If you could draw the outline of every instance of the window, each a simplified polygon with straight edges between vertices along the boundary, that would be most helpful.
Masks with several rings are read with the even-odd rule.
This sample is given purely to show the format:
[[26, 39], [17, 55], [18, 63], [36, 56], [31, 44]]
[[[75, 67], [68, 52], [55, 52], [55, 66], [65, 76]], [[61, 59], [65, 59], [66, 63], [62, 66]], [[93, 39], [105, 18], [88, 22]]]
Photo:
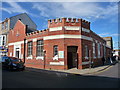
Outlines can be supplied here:
[[5, 27], [7, 30], [8, 28], [8, 22], [6, 22]]
[[32, 55], [33, 44], [31, 40], [29, 43], [28, 41], [28, 56]]
[[54, 48], [54, 56], [58, 55], [58, 45], [55, 45]]
[[2, 35], [0, 35], [0, 46], [2, 46]]
[[106, 48], [104, 44], [104, 56], [106, 56]]
[[2, 29], [4, 29], [4, 22], [2, 25]]
[[89, 49], [88, 51], [88, 47], [89, 46], [85, 45], [85, 57], [89, 57], [89, 51], [88, 53]]
[[98, 42], [98, 58], [100, 58], [100, 44]]
[[37, 43], [37, 51], [36, 49], [37, 53], [36, 51], [37, 56], [43, 56], [44, 55], [43, 50], [43, 40], [38, 40]]
[[95, 48], [95, 42], [93, 42], [93, 57], [96, 57]]
[[3, 45], [5, 45], [5, 36], [3, 36], [2, 46]]

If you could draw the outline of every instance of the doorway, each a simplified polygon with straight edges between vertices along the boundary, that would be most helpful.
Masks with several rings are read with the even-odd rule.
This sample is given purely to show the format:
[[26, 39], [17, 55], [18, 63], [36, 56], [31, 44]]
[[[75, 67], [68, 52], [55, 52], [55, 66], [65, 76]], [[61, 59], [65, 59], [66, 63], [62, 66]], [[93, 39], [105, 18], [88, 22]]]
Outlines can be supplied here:
[[16, 56], [15, 57], [19, 58], [19, 48], [16, 48]]
[[68, 46], [67, 49], [67, 59], [68, 65], [68, 69], [73, 68], [77, 68], [78, 66], [78, 56], [77, 52], [78, 46]]

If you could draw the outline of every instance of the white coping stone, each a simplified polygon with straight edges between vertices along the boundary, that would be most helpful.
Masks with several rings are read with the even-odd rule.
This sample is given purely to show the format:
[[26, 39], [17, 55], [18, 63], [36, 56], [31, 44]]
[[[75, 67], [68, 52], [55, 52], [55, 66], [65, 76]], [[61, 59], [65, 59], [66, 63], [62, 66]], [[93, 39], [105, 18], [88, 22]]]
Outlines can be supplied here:
[[33, 59], [33, 57], [31, 56], [29, 56], [25, 58], [29, 59]]
[[58, 60], [58, 55], [57, 55], [53, 57], [53, 60]]
[[44, 60], [44, 57], [42, 56], [37, 56], [36, 59], [38, 60], [39, 59]]
[[50, 62], [50, 65], [64, 65], [64, 61], [60, 61], [58, 62]]
[[82, 65], [85, 65], [91, 63], [89, 62], [82, 62]]

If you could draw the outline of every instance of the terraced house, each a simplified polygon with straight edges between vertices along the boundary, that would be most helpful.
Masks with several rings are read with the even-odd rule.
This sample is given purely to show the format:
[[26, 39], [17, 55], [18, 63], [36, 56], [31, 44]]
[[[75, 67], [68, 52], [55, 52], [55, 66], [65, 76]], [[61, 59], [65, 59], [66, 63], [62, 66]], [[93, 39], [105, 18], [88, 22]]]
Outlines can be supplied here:
[[[29, 28], [33, 28], [31, 29], [34, 30], [38, 27], [36, 25], [26, 13], [22, 13], [17, 15], [7, 18], [6, 17], [4, 21], [0, 23], [0, 55], [7, 55], [8, 53], [8, 35], [10, 30], [13, 29], [17, 21], [20, 19], [22, 22], [23, 23], [26, 25], [28, 25]], [[31, 31], [29, 30], [29, 32], [33, 32]]]
[[50, 69], [67, 69], [74, 68], [81, 69], [90, 67], [92, 61], [95, 66], [103, 64], [102, 63], [102, 59], [103, 57], [106, 59], [111, 56], [112, 51], [111, 47], [110, 47], [106, 45], [106, 41], [101, 37], [94, 33], [90, 28], [90, 22], [87, 21], [82, 19], [70, 18], [60, 18], [56, 19], [48, 20], [48, 28], [43, 30], [30, 30], [34, 32], [29, 32], [30, 28], [29, 30], [28, 25], [25, 24], [20, 20], [17, 21], [13, 29], [10, 30], [8, 37], [9, 37], [8, 44], [8, 55], [11, 56], [20, 58], [24, 61], [26, 66], [29, 67], [39, 68]]

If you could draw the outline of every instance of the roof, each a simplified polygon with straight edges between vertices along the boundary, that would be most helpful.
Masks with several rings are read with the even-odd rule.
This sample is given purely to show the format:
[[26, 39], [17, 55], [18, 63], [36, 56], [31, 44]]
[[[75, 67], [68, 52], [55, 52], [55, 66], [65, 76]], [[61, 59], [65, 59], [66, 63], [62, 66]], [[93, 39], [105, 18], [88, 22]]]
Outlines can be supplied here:
[[38, 31], [38, 30], [28, 27], [27, 28], [26, 33], [30, 33], [33, 32]]
[[27, 14], [28, 13], [22, 13], [17, 15], [16, 15], [9, 18], [10, 20], [10, 29], [13, 29], [16, 22], [20, 19], [23, 24], [27, 25], [32, 28], [36, 29], [37, 27], [37, 26], [33, 21]]
[[120, 51], [120, 49], [114, 49], [114, 51]]
[[101, 37], [105, 40], [112, 40], [112, 37]]

